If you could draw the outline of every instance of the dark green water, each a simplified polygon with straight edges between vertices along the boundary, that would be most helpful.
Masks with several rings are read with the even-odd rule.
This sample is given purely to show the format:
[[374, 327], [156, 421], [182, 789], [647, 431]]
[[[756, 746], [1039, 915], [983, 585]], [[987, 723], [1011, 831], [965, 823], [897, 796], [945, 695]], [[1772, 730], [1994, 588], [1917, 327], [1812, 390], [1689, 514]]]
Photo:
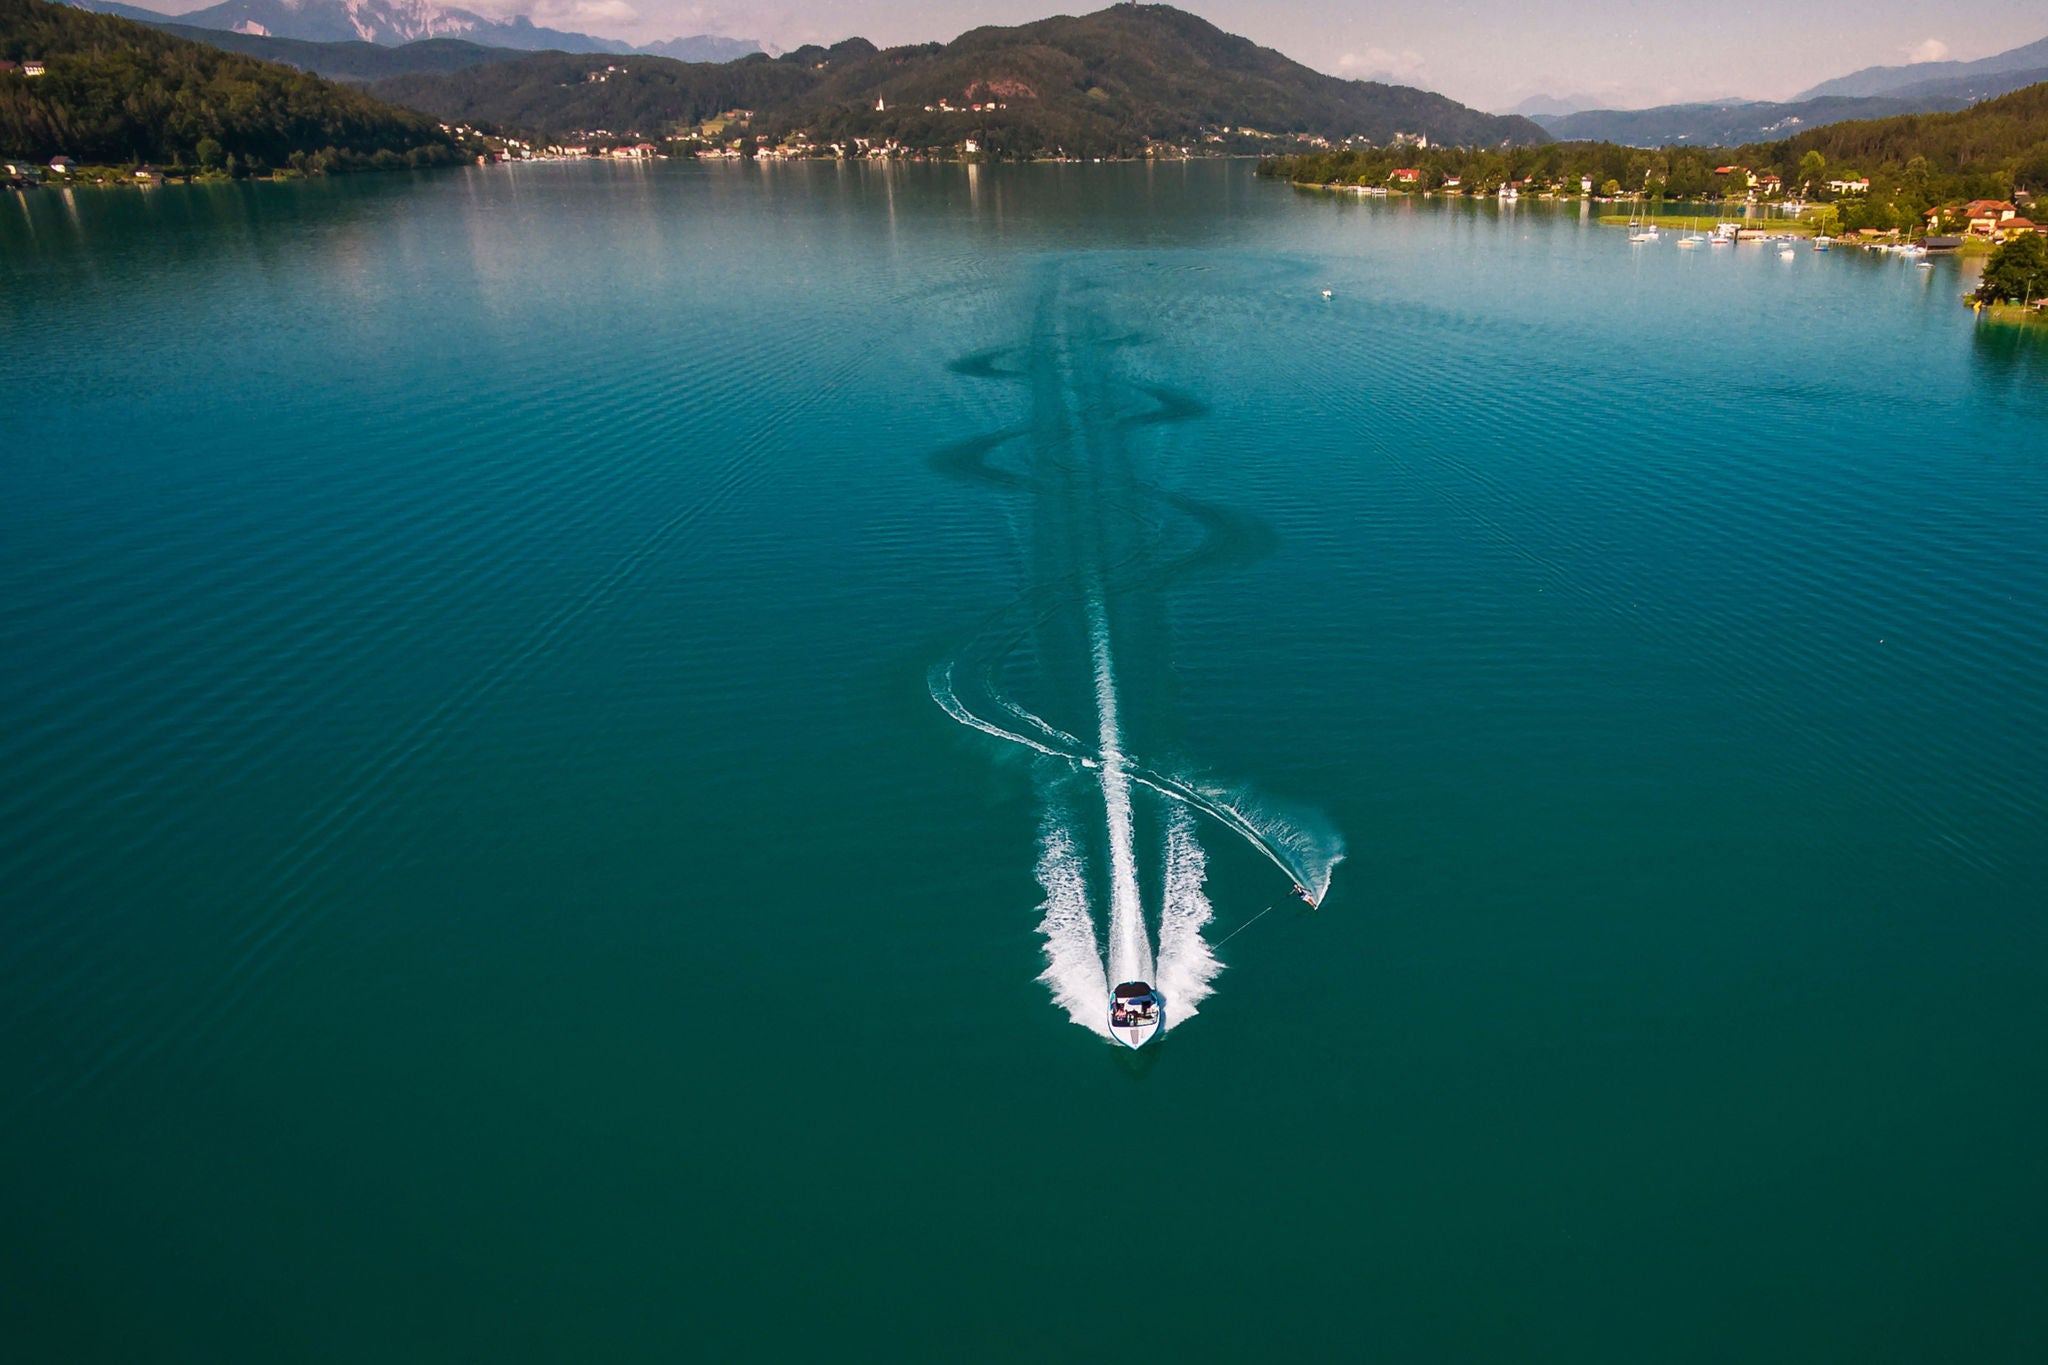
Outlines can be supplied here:
[[[2048, 346], [1971, 325], [1959, 274], [1849, 253], [1641, 249], [1569, 212], [1351, 202], [1252, 183], [1245, 167], [895, 168], [576, 167], [0, 200], [0, 1095], [0, 1338], [9, 1361], [1250, 1358], [1288, 1354], [1416, 1360], [2038, 1359], [2048, 1341], [2048, 535]], [[1117, 1051], [1053, 997], [1103, 980], [1085, 935], [1116, 951], [1119, 845], [1129, 852], [1125, 949], [1155, 956], [1177, 1027], [1142, 1054]], [[1248, 813], [1292, 869], [1344, 852], [1319, 913], [1287, 901], [1288, 875], [1232, 828], [1134, 781], [1120, 836], [1105, 751]], [[963, 710], [1066, 755], [1051, 758], [949, 719], [931, 689], [950, 662]]]

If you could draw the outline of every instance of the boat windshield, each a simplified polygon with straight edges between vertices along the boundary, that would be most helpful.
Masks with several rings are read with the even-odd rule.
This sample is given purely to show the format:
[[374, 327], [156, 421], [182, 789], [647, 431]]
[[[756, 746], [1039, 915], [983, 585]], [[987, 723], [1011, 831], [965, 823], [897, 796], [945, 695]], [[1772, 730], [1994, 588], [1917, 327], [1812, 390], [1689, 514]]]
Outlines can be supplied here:
[[1113, 1000], [1111, 1007], [1111, 1021], [1113, 1026], [1120, 1027], [1149, 1024], [1157, 1018], [1157, 1000], [1152, 995], [1125, 1000], [1121, 999]]

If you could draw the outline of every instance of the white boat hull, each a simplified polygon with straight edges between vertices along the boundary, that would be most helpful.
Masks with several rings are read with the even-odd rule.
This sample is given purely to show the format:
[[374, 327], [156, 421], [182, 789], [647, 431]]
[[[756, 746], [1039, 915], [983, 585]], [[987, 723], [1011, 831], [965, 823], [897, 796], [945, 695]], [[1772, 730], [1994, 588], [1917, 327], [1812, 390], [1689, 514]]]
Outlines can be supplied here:
[[1111, 1033], [1118, 1043], [1133, 1050], [1141, 1048], [1164, 1030], [1164, 1009], [1163, 1004], [1150, 1023], [1130, 1026], [1112, 1026]]
[[1163, 996], [1143, 982], [1126, 982], [1117, 986], [1108, 1003], [1108, 1020], [1110, 1036], [1120, 1045], [1135, 1050], [1151, 1041], [1163, 1031], [1166, 1006]]

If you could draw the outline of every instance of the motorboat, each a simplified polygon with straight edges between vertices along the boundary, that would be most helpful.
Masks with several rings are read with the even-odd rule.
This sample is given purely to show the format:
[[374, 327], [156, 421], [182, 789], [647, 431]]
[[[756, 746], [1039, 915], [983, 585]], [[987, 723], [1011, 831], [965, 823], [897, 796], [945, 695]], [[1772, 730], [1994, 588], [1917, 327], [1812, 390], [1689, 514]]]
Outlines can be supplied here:
[[1148, 983], [1140, 981], [1118, 984], [1112, 993], [1109, 1011], [1111, 1032], [1117, 1042], [1134, 1050], [1153, 1040], [1164, 1029], [1165, 1003], [1163, 997]]

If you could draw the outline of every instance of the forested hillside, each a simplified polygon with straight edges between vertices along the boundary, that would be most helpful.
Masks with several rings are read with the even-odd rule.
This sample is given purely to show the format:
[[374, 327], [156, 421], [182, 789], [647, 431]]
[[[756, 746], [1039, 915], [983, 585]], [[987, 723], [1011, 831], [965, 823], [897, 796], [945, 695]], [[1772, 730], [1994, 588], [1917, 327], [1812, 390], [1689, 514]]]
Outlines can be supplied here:
[[1737, 155], [1783, 169], [1789, 182], [1853, 173], [1871, 180], [1869, 192], [1858, 196], [1844, 220], [1853, 227], [1913, 227], [1929, 207], [1961, 199], [2009, 196], [2016, 188], [2048, 194], [2048, 82], [1990, 99], [1958, 112], [1835, 124], [1803, 133], [1786, 141], [1741, 149]]
[[[1384, 184], [1398, 167], [1415, 170], [1418, 188], [1433, 188], [1456, 176], [1464, 192], [1490, 192], [1504, 181], [1573, 182], [1588, 176], [1597, 188], [1693, 200], [1751, 190], [1750, 177], [1778, 176], [1787, 195], [1836, 199], [1843, 227], [1908, 228], [1921, 227], [1926, 209], [1978, 197], [2005, 198], [2019, 190], [2048, 195], [2048, 84], [2040, 84], [1952, 113], [1834, 124], [1786, 140], [1732, 148], [1687, 146], [1645, 149], [1604, 142], [1561, 142], [1533, 148], [1427, 148], [1340, 149], [1271, 159], [1260, 172], [1310, 184]], [[1868, 191], [1836, 195], [1826, 188], [1831, 180], [1868, 178]]]
[[666, 137], [727, 108], [753, 110], [755, 130], [773, 135], [802, 130], [824, 138], [893, 139], [912, 149], [955, 148], [969, 138], [990, 155], [1135, 153], [1151, 141], [1192, 142], [1221, 127], [1383, 141], [1403, 132], [1447, 143], [1492, 145], [1542, 143], [1549, 135], [1528, 119], [1485, 114], [1423, 90], [1330, 77], [1167, 5], [1119, 5], [1088, 15], [970, 31], [953, 42], [878, 50], [862, 40], [721, 64], [665, 63], [646, 57], [592, 59], [549, 54], [447, 75], [402, 77], [376, 85], [377, 92], [451, 118], [491, 121], [549, 133], [596, 128]]
[[453, 141], [434, 120], [297, 70], [184, 40], [131, 21], [38, 0], [0, 0], [0, 55], [17, 63], [32, 57], [44, 61], [48, 73], [32, 78], [17, 70], [0, 74], [0, 151], [44, 158], [65, 154], [82, 163], [224, 163], [227, 156], [251, 166], [294, 164], [311, 171], [374, 165], [422, 165], [458, 159]]

